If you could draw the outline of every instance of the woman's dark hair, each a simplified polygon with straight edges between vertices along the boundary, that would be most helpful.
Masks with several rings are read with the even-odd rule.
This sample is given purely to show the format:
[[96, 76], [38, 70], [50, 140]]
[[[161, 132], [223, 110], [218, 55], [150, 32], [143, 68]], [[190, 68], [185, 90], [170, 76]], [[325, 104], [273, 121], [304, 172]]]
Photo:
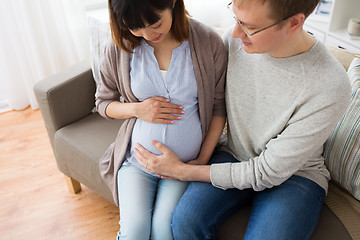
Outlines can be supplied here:
[[133, 30], [145, 27], [145, 23], [151, 25], [159, 21], [161, 17], [156, 13], [168, 9], [172, 9], [172, 13], [173, 21], [171, 31], [177, 41], [181, 42], [189, 38], [189, 18], [188, 13], [185, 8], [183, 0], [176, 0], [175, 7], [173, 0], [108, 0], [108, 5], [109, 11], [112, 40], [118, 47], [130, 53], [131, 53], [133, 49], [140, 45], [141, 37], [137, 37], [132, 34], [129, 29]]

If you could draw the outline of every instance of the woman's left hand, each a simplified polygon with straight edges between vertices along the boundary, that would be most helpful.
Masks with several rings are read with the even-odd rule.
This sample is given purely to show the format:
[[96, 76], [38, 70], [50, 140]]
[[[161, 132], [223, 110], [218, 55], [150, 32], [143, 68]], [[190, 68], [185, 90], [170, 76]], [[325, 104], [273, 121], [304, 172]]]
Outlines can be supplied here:
[[134, 149], [135, 156], [138, 161], [147, 171], [157, 174], [166, 178], [170, 178], [181, 179], [181, 168], [185, 165], [174, 152], [161, 143], [153, 140], [152, 145], [160, 151], [163, 155], [156, 155], [150, 152], [137, 143]]
[[187, 164], [196, 165], [205, 165], [210, 161], [207, 159], [198, 158], [193, 160], [192, 160], [188, 162], [187, 163]]

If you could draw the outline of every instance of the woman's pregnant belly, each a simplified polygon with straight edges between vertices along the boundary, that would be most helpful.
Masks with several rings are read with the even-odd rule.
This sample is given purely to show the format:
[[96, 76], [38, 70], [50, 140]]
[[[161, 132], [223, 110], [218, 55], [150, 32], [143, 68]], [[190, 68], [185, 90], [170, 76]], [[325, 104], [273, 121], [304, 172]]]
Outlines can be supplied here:
[[135, 144], [138, 143], [142, 145], [147, 150], [157, 155], [162, 153], [151, 144], [152, 139], [160, 142], [177, 154], [182, 161], [185, 162], [195, 159], [198, 155], [201, 147], [202, 139], [201, 123], [197, 111], [191, 112], [187, 111], [183, 116], [181, 120], [177, 120], [172, 124], [160, 124], [150, 123], [137, 118], [137, 120], [134, 127], [131, 142], [131, 149], [135, 148]]

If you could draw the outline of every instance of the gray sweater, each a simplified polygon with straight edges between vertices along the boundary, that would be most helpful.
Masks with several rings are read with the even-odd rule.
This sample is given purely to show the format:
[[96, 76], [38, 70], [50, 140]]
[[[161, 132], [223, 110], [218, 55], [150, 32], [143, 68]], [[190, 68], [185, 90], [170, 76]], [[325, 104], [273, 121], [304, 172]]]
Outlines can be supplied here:
[[[227, 55], [221, 38], [214, 30], [194, 20], [190, 20], [190, 36], [189, 41], [191, 54], [198, 91], [199, 112], [201, 124], [201, 129], [203, 138], [206, 136], [212, 116], [226, 116], [224, 93], [225, 78], [227, 63]], [[105, 47], [104, 57], [100, 66], [100, 74], [101, 78], [96, 93], [96, 105], [98, 113], [106, 118], [110, 118], [106, 115], [106, 107], [113, 101], [119, 101], [121, 96], [126, 103], [131, 102], [138, 102], [131, 89], [129, 71], [129, 54], [120, 50], [113, 44], [110, 44]], [[115, 141], [104, 154], [99, 162], [100, 173], [112, 192], [115, 204], [118, 205], [117, 179], [117, 173], [123, 162], [124, 158], [132, 133], [136, 118], [131, 118], [125, 120], [121, 126]]]
[[318, 42], [307, 52], [287, 58], [274, 58], [266, 54], [247, 54], [242, 48], [241, 39], [232, 39], [230, 35], [226, 33], [224, 40], [229, 53], [229, 59], [225, 94], [228, 119], [228, 141], [224, 149], [230, 152], [240, 163], [212, 164], [211, 169], [211, 181], [214, 186], [225, 189], [232, 188], [244, 189], [252, 188], [257, 192], [280, 184], [293, 175], [303, 176], [315, 182], [327, 191], [330, 175], [324, 164], [323, 151], [323, 146], [348, 106], [350, 100], [351, 90], [349, 81], [346, 72], [339, 62], [330, 54], [322, 43]]

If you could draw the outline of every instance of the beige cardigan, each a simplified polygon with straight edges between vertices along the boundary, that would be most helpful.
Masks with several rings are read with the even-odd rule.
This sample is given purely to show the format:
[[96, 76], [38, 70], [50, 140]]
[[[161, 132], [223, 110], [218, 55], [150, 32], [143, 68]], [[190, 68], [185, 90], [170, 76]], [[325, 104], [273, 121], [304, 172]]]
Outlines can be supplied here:
[[[190, 36], [189, 43], [198, 89], [199, 111], [202, 128], [203, 138], [205, 137], [211, 120], [212, 116], [226, 116], [225, 102], [224, 95], [225, 79], [227, 64], [227, 54], [220, 36], [212, 29], [194, 20], [190, 20]], [[99, 114], [108, 119], [105, 113], [106, 107], [113, 101], [119, 101], [121, 97], [125, 103], [138, 101], [131, 91], [129, 72], [129, 54], [121, 50], [111, 43], [106, 46], [104, 52], [104, 56], [100, 66], [100, 80], [95, 97], [96, 97], [96, 107]], [[115, 141], [104, 154], [100, 160], [99, 165], [101, 175], [113, 193], [114, 201], [118, 206], [117, 177], [117, 173], [123, 162], [125, 154], [127, 150], [136, 118], [131, 118], [125, 120], [120, 129]]]

